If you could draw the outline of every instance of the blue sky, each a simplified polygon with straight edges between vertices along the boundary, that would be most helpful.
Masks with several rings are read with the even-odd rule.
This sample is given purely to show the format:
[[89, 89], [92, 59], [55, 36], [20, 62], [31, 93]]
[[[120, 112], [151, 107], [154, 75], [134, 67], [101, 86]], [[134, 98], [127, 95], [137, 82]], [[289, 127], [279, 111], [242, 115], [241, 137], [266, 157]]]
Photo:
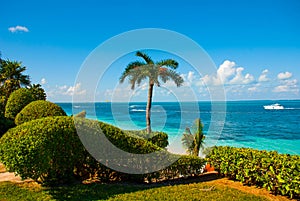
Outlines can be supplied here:
[[[118, 34], [132, 30], [146, 28], [158, 28], [171, 30], [187, 36], [199, 44], [209, 55], [215, 63], [218, 76], [222, 78], [227, 100], [256, 99], [300, 99], [299, 85], [300, 73], [300, 2], [296, 0], [288, 0], [240, 1], [236, 0], [222, 1], [212, 0], [160, 1], [156, 0], [152, 1], [115, 0], [105, 1], [100, 0], [70, 1], [35, 1], [31, 0], [23, 1], [2, 1], [0, 16], [0, 50], [3, 58], [8, 58], [12, 60], [22, 61], [33, 83], [41, 83], [45, 89], [49, 100], [57, 102], [71, 101], [74, 93], [85, 97], [87, 92], [80, 83], [76, 82], [76, 77], [87, 56], [100, 44]], [[206, 86], [220, 84], [214, 75], [202, 75], [178, 57], [179, 64], [178, 71], [186, 81], [184, 86], [177, 89], [169, 82], [161, 89], [155, 91], [154, 101], [183, 100], [190, 100], [194, 98], [201, 100], [209, 100], [209, 92]], [[137, 59], [133, 54], [129, 54], [111, 66], [101, 82], [95, 95], [97, 101], [122, 101], [125, 95], [131, 100], [144, 102], [146, 94], [146, 88], [144, 84], [135, 91], [131, 91], [127, 84], [118, 85], [118, 79], [129, 61]], [[150, 51], [154, 59], [175, 57], [171, 54], [160, 54]], [[176, 91], [179, 97], [168, 96], [170, 89]], [[196, 96], [192, 97], [185, 93], [187, 88], [193, 91]]]

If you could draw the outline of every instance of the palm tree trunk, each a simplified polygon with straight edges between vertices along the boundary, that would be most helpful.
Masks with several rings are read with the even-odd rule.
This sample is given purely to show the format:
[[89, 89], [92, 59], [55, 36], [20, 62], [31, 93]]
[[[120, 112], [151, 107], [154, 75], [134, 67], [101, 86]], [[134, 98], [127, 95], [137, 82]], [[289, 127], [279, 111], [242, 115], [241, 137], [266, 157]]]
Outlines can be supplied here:
[[146, 110], [146, 119], [147, 129], [147, 133], [150, 134], [151, 132], [151, 113], [152, 97], [154, 84], [150, 81], [148, 91], [148, 98]]

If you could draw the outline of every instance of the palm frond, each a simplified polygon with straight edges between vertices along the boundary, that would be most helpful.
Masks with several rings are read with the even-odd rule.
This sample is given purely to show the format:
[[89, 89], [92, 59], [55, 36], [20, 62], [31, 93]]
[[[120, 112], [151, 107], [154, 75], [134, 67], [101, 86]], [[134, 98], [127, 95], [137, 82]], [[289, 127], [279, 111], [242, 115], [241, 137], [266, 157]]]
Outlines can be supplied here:
[[169, 80], [171, 80], [175, 83], [177, 87], [179, 87], [183, 84], [184, 80], [183, 79], [178, 73], [173, 70], [169, 69], [165, 69], [164, 71], [161, 71], [159, 75], [162, 81], [165, 83]]
[[125, 71], [124, 71], [119, 79], [121, 84], [122, 83], [123, 83], [127, 76], [128, 77], [131, 73], [130, 71], [132, 70], [143, 66], [147, 64], [146, 63], [139, 61], [135, 61], [130, 63], [129, 63], [125, 69]]
[[164, 66], [169, 67], [173, 69], [176, 69], [178, 66], [178, 62], [172, 59], [165, 59], [167, 60], [162, 60], [156, 63], [156, 65], [160, 66], [160, 67]]
[[140, 51], [137, 51], [136, 54], [136, 56], [142, 57], [146, 62], [148, 64], [154, 64], [154, 63], [150, 56], [147, 55], [147, 54]]

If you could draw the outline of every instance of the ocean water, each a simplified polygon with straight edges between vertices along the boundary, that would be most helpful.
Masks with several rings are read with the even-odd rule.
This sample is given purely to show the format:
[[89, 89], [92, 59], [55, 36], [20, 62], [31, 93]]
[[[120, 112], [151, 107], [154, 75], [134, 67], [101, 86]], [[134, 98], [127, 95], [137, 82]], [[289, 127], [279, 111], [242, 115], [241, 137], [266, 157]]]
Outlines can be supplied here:
[[[184, 149], [181, 144], [182, 133], [186, 127], [191, 127], [195, 119], [200, 117], [204, 127], [204, 132], [206, 136], [205, 145], [207, 147], [215, 145], [225, 145], [239, 147], [246, 147], [264, 150], [275, 150], [281, 153], [297, 154], [300, 155], [300, 100], [293, 100], [291, 101], [239, 101], [217, 102], [186, 102], [182, 103], [176, 102], [156, 102], [152, 104], [151, 121], [153, 130], [163, 131], [168, 133], [170, 146], [168, 148], [171, 152], [178, 153], [184, 153]], [[141, 102], [127, 103], [104, 103], [57, 103], [64, 109], [68, 115], [75, 114], [84, 110], [87, 112], [87, 118], [95, 119], [115, 125], [123, 129], [143, 129], [146, 127], [145, 118], [145, 113], [146, 103]], [[262, 106], [274, 103], [279, 103], [286, 108], [282, 110], [265, 110]]]

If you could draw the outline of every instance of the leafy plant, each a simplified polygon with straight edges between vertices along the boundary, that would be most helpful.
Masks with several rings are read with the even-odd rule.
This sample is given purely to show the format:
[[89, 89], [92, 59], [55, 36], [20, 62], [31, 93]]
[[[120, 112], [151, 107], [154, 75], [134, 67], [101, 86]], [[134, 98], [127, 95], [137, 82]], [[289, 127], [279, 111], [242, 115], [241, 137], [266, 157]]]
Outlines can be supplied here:
[[11, 94], [8, 99], [5, 109], [5, 117], [14, 121], [14, 120], [16, 116], [26, 105], [35, 100], [31, 93], [29, 89], [25, 88], [20, 88], [11, 93]]
[[6, 167], [9, 171], [16, 172], [23, 178], [31, 178], [39, 182], [49, 184], [63, 183], [72, 180], [74, 173], [73, 174], [74, 166], [83, 158], [84, 149], [77, 135], [72, 118], [59, 116], [61, 117], [49, 117], [27, 122], [9, 130], [3, 136], [0, 140], [0, 161], [4, 163]]
[[30, 79], [28, 75], [24, 75], [23, 73], [26, 69], [26, 67], [22, 66], [21, 62], [6, 60], [0, 59], [0, 89], [1, 93], [5, 98], [4, 103], [5, 101], [5, 106], [6, 104], [7, 100], [13, 91], [17, 90], [23, 86], [27, 87], [30, 83]]
[[151, 132], [149, 135], [146, 130], [131, 130], [129, 131], [125, 131], [126, 134], [131, 135], [134, 137], [139, 137], [144, 139], [162, 148], [166, 148], [169, 144], [168, 139], [168, 134], [163, 132], [157, 132], [159, 131]]
[[279, 154], [275, 151], [262, 151], [246, 148], [220, 147], [215, 147], [207, 157], [208, 162], [212, 164], [219, 173], [223, 176], [238, 180], [248, 185], [254, 185], [265, 188], [274, 193], [288, 196], [291, 198], [300, 197], [300, 156], [296, 155], [283, 154]]
[[186, 128], [185, 133], [183, 133], [182, 139], [182, 143], [183, 145], [186, 149], [187, 153], [191, 155], [198, 156], [199, 154], [200, 149], [203, 148], [204, 141], [205, 137], [203, 133], [203, 125], [201, 122], [200, 118], [197, 118], [194, 122], [194, 123], [191, 129], [190, 128]]
[[44, 90], [41, 86], [40, 84], [32, 84], [34, 85], [30, 85], [29, 89], [34, 97], [35, 100], [46, 100], [46, 94]]
[[34, 101], [25, 106], [17, 115], [15, 119], [15, 124], [18, 125], [22, 124], [22, 123], [41, 118], [51, 116], [66, 116], [66, 114], [62, 108], [56, 104], [53, 103], [48, 101], [42, 100], [37, 100], [39, 101]]

